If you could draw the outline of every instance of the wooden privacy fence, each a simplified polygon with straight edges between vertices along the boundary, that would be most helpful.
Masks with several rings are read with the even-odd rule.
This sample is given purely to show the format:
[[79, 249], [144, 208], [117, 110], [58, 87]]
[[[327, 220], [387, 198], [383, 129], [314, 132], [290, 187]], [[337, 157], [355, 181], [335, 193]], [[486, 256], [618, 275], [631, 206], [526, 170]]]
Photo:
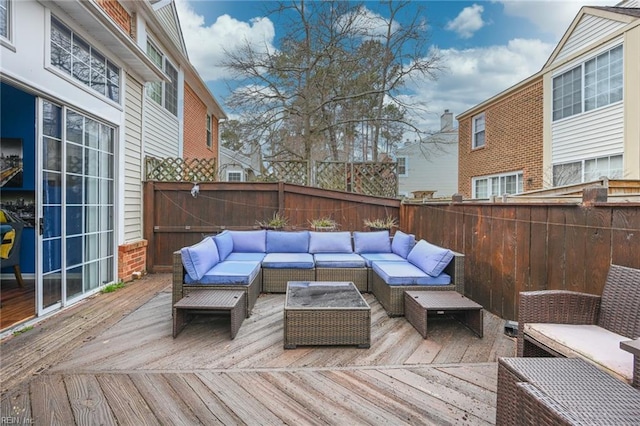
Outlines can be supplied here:
[[215, 182], [198, 184], [198, 190], [194, 191], [194, 184], [186, 182], [161, 182], [147, 181], [144, 187], [144, 237], [148, 240], [147, 259], [147, 269], [151, 272], [170, 272], [172, 263], [172, 252], [200, 241], [204, 235], [218, 233], [225, 229], [259, 229], [257, 222], [269, 219], [277, 212], [288, 218], [289, 230], [309, 229], [309, 220], [327, 216], [338, 222], [339, 229], [351, 231], [365, 230], [364, 219], [384, 218], [388, 216], [399, 217], [400, 204], [399, 200], [308, 187], [280, 182], [272, 183], [257, 182], [253, 183], [239, 182], [229, 183]]
[[400, 212], [401, 229], [439, 245], [451, 248], [465, 254], [465, 290], [468, 296], [502, 318], [516, 320], [519, 291], [550, 289], [562, 289], [601, 294], [610, 263], [640, 268], [640, 203], [550, 204], [505, 203], [403, 204]]

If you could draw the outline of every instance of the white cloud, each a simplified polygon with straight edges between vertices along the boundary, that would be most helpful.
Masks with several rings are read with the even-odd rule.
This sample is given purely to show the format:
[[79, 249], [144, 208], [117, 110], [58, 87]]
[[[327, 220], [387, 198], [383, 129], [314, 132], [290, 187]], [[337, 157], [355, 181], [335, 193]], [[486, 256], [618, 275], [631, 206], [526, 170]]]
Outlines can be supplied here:
[[[353, 18], [353, 27], [358, 29], [359, 32], [366, 37], [374, 38], [384, 36], [386, 35], [389, 23], [389, 20], [381, 15], [370, 10], [363, 5], [358, 11], [353, 13], [358, 15], [343, 15], [339, 21], [340, 24], [344, 25], [348, 25], [349, 21]], [[398, 31], [399, 24], [396, 22], [392, 22], [392, 32]]]
[[454, 31], [462, 38], [468, 39], [472, 37], [476, 31], [482, 28], [485, 24], [482, 18], [482, 14], [484, 10], [484, 7], [480, 5], [474, 4], [474, 5], [464, 8], [454, 20], [448, 22], [445, 28], [450, 31]]
[[512, 39], [506, 45], [472, 48], [462, 50], [456, 49], [440, 50], [443, 64], [448, 69], [439, 76], [438, 80], [417, 82], [411, 88], [414, 92], [414, 101], [421, 99], [427, 101], [430, 114], [420, 117], [422, 128], [436, 131], [440, 129], [439, 116], [448, 108], [455, 116], [507, 89], [539, 71], [555, 46], [537, 40], [525, 39]]
[[224, 51], [233, 51], [247, 42], [252, 43], [259, 51], [274, 50], [273, 43], [275, 36], [275, 29], [272, 21], [264, 17], [253, 18], [249, 23], [237, 20], [227, 15], [220, 15], [215, 22], [209, 26], [205, 25], [204, 17], [196, 13], [186, 0], [177, 0], [176, 5], [190, 61], [205, 81], [210, 81], [227, 79], [232, 77], [226, 69], [220, 66], [224, 59], [225, 55]]
[[579, 11], [582, 6], [611, 6], [616, 4], [621, 0], [591, 0], [587, 1], [579, 0], [537, 0], [533, 1], [529, 0], [505, 0], [500, 2], [503, 4], [505, 14], [528, 19], [537, 26], [539, 30], [553, 35], [558, 40], [561, 38]]

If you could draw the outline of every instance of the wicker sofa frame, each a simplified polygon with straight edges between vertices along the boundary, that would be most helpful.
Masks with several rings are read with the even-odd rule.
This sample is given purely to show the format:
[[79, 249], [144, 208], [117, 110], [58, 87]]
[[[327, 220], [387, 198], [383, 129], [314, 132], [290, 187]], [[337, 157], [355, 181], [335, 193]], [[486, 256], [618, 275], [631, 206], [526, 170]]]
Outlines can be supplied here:
[[182, 261], [182, 255], [180, 250], [173, 252], [172, 297], [172, 306], [188, 294], [192, 290], [199, 290], [206, 288], [216, 290], [242, 290], [246, 293], [245, 297], [246, 303], [246, 317], [250, 317], [253, 308], [262, 290], [262, 278], [263, 270], [261, 267], [259, 273], [249, 285], [239, 284], [209, 285], [197, 284], [189, 284], [184, 282], [184, 277], [186, 273]]
[[441, 291], [457, 291], [464, 296], [464, 254], [454, 252], [454, 256], [450, 263], [443, 271], [451, 276], [452, 285], [435, 285], [431, 286], [419, 285], [389, 285], [373, 271], [371, 274], [370, 290], [381, 304], [389, 316], [404, 316], [404, 291], [422, 291], [426, 290]]
[[637, 424], [640, 414], [640, 391], [602, 371], [580, 358], [500, 358], [498, 364], [498, 377], [496, 422], [497, 426], [526, 425], [554, 426], [565, 425], [608, 424], [612, 425]]
[[[564, 356], [552, 349], [537, 342], [525, 333], [525, 323], [581, 324], [596, 325], [617, 334], [636, 340], [640, 338], [640, 269], [631, 268], [612, 264], [607, 276], [602, 296], [563, 290], [545, 290], [520, 293], [518, 323], [517, 353], [519, 357]], [[640, 388], [640, 354], [635, 353], [634, 360], [632, 385]]]

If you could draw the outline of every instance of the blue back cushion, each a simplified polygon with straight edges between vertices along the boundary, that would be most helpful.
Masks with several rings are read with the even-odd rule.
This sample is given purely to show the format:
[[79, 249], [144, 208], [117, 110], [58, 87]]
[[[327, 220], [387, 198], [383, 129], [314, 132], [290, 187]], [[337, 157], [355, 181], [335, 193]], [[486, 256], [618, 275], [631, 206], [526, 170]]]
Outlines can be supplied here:
[[391, 253], [391, 242], [389, 232], [387, 229], [382, 231], [368, 232], [353, 232], [354, 253]]
[[274, 231], [268, 230], [266, 236], [266, 253], [307, 253], [309, 248], [309, 231], [299, 231], [295, 232], [281, 231]]
[[212, 237], [207, 237], [200, 242], [192, 246], [186, 247], [181, 249], [182, 259], [183, 265], [189, 276], [193, 280], [198, 281], [212, 268], [219, 263], [219, 256], [217, 247]]
[[409, 253], [413, 248], [415, 244], [415, 236], [412, 234], [407, 234], [399, 230], [395, 232], [391, 245], [391, 251], [396, 254], [406, 259]]
[[215, 236], [214, 235], [214, 240], [218, 249], [219, 257], [220, 257], [220, 261], [224, 261], [229, 255], [233, 250], [233, 241], [230, 231], [226, 230], [221, 233]]
[[420, 240], [411, 251], [407, 257], [407, 260], [419, 268], [427, 274], [433, 277], [440, 275], [453, 258], [453, 251], [431, 244], [424, 240]]
[[351, 233], [347, 231], [339, 232], [320, 232], [310, 231], [309, 253], [352, 253], [353, 251], [351, 243]]
[[266, 230], [257, 230], [255, 231], [229, 231], [233, 240], [233, 252], [257, 252], [266, 253]]

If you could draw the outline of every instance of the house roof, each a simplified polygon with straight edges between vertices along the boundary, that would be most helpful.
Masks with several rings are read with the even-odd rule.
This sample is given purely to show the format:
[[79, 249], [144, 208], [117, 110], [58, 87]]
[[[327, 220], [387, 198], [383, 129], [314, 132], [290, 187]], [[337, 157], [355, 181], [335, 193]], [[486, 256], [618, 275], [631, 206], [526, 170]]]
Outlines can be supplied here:
[[640, 8], [618, 7], [591, 6], [593, 7], [589, 7], [593, 9], [598, 9], [611, 12], [634, 17], [640, 18]]
[[235, 161], [244, 167], [250, 169], [254, 169], [251, 159], [247, 156], [241, 153], [232, 150], [224, 146], [220, 145], [219, 150], [220, 156], [224, 156]]

